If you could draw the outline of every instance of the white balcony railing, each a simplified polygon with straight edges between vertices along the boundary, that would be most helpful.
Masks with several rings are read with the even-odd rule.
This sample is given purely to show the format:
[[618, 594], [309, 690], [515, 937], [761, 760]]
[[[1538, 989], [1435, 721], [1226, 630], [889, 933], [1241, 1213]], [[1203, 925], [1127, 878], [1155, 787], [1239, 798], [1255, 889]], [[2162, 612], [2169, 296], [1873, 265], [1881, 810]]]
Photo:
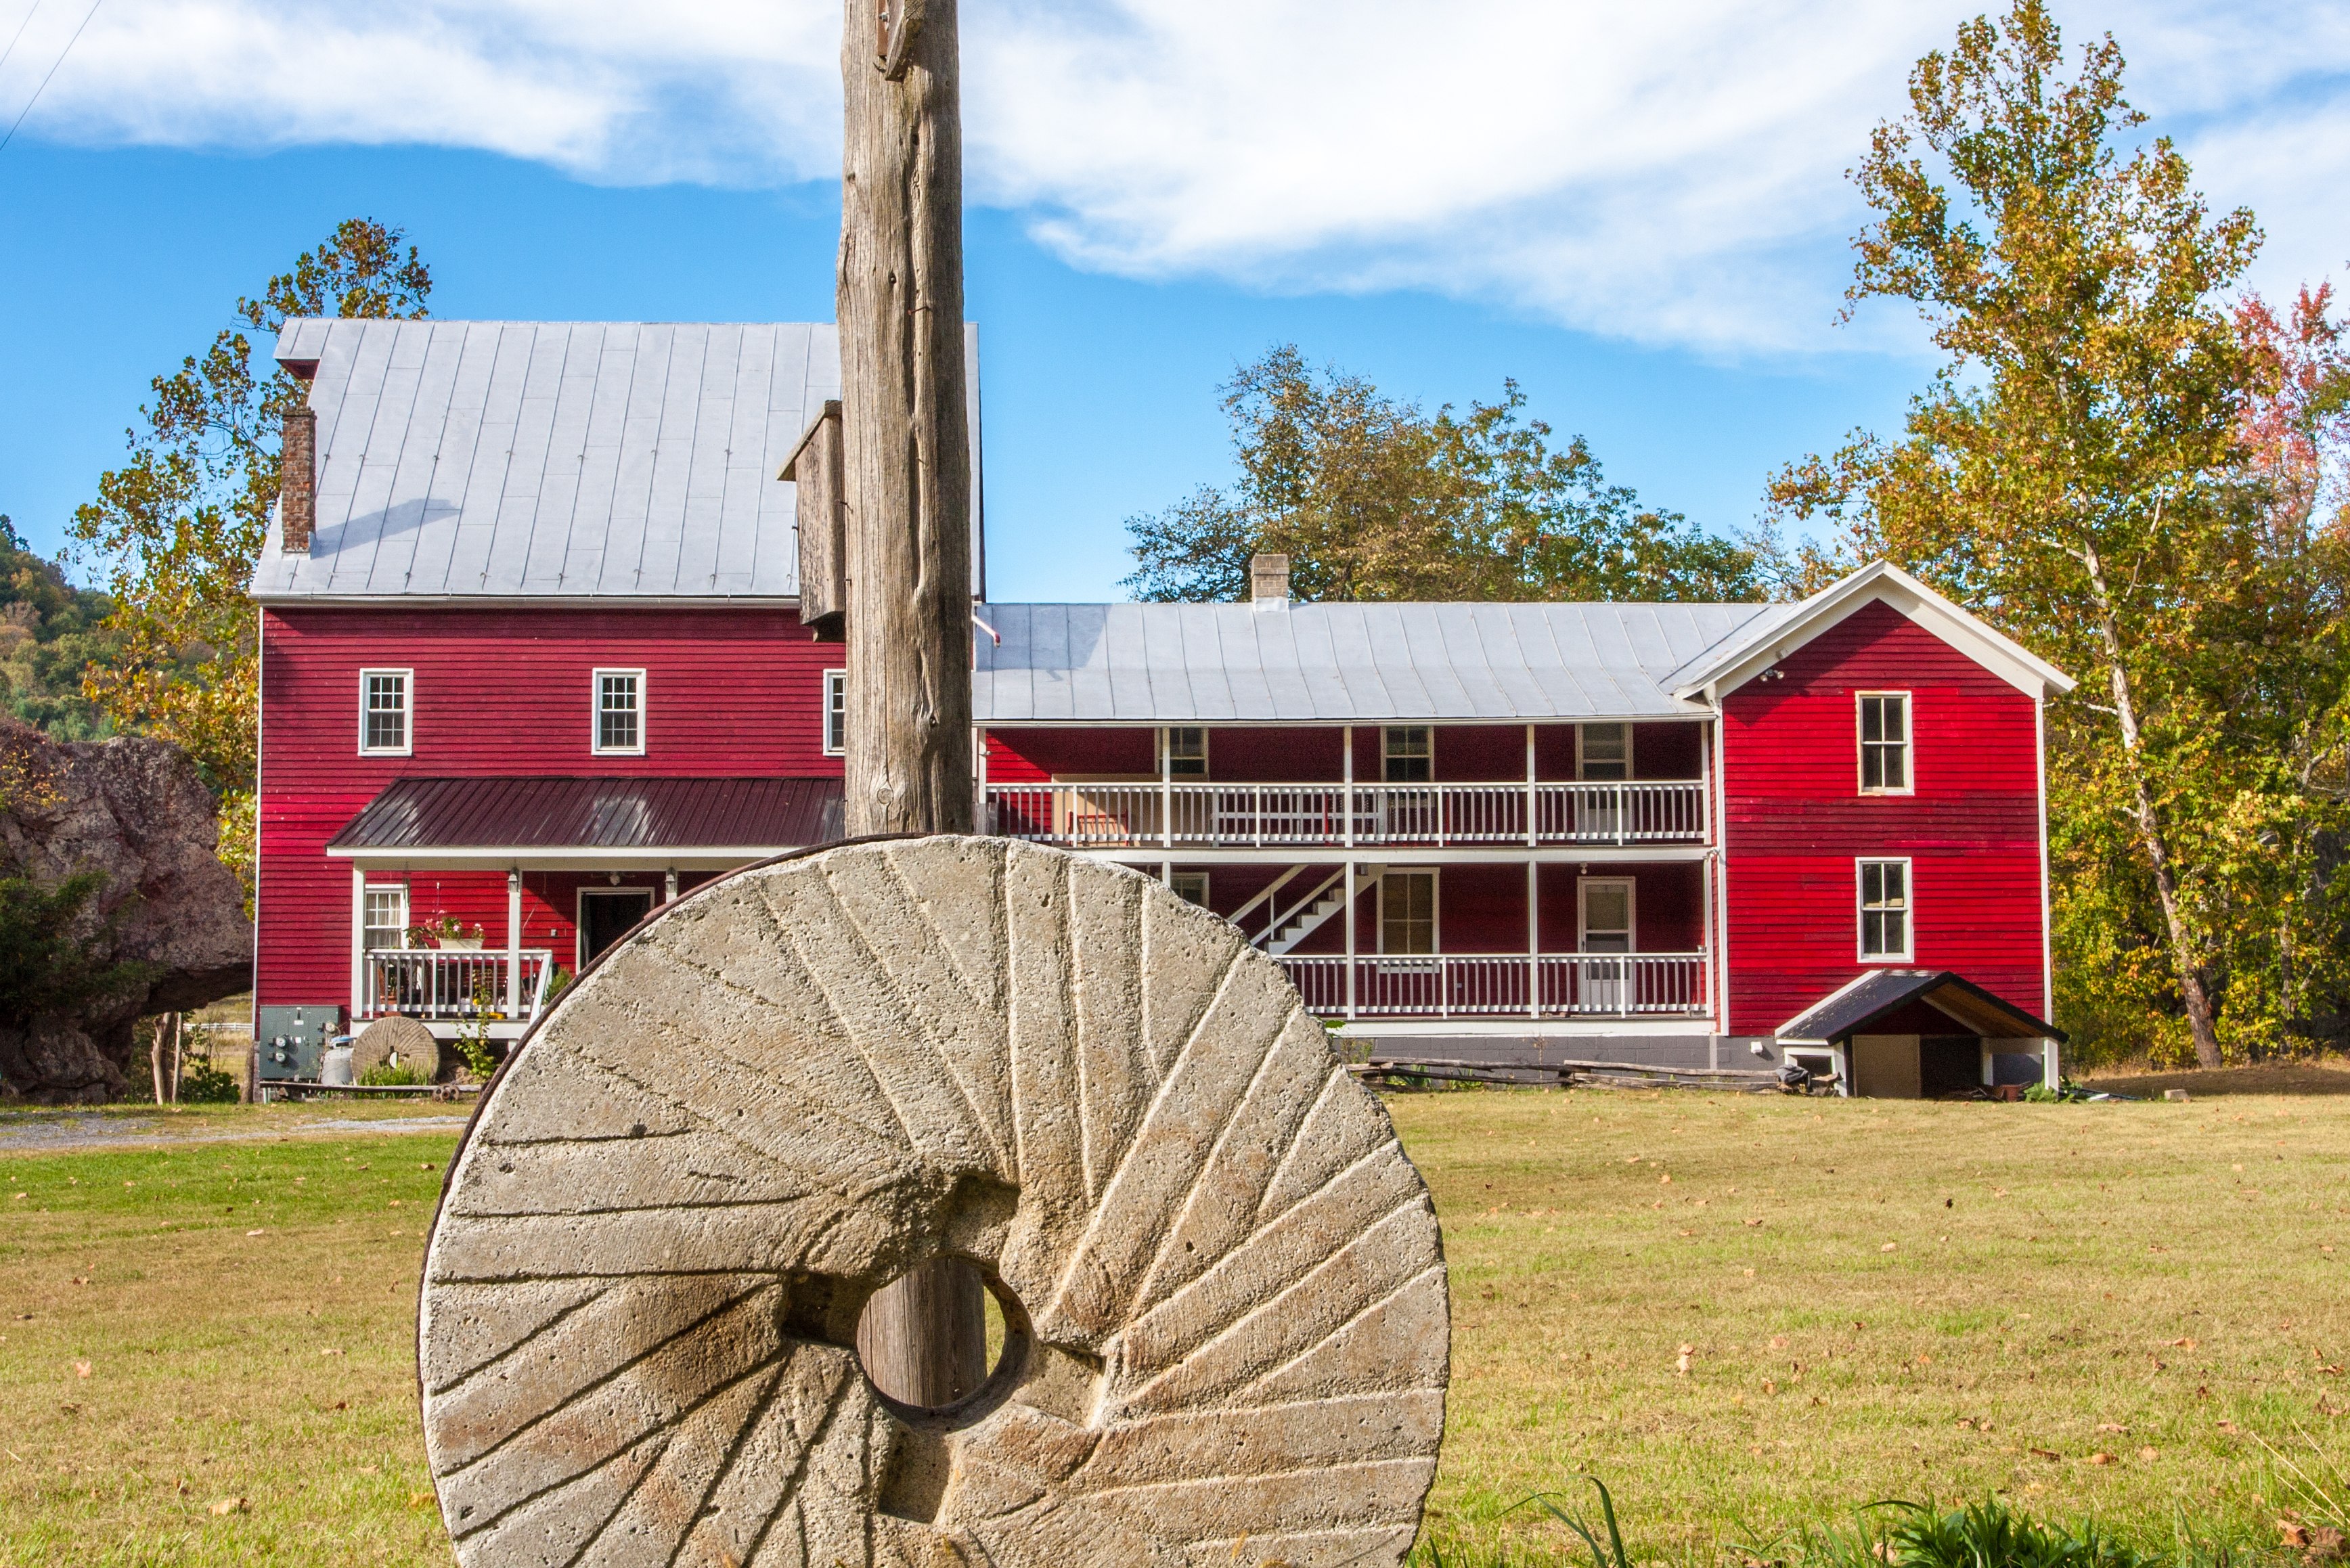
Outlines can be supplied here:
[[1708, 826], [1701, 782], [1677, 781], [1610, 784], [991, 784], [986, 790], [990, 832], [1076, 848], [1202, 848], [1699, 844], [1706, 841]]
[[1354, 959], [1354, 996], [1347, 996], [1347, 959], [1342, 956], [1284, 957], [1277, 960], [1297, 987], [1309, 1011], [1325, 1017], [1397, 1018], [1702, 1016], [1709, 1012], [1704, 954], [1598, 954], [1364, 956]]
[[506, 996], [508, 953], [504, 950], [373, 950], [366, 953], [365, 990], [359, 1016], [364, 1019], [400, 1014], [425, 1020], [462, 1020], [485, 1011], [525, 1023], [536, 1018], [543, 1007], [554, 967], [549, 950], [524, 950], [519, 953], [522, 1005], [518, 1013]]

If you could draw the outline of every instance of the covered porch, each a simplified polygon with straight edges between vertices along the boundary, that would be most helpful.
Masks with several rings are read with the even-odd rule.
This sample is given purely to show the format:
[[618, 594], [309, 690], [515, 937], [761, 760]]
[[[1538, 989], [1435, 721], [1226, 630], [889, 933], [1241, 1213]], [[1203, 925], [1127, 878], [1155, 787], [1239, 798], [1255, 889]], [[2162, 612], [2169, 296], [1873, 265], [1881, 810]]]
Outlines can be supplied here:
[[328, 856], [350, 869], [350, 1027], [395, 1014], [419, 1019], [445, 1039], [469, 1029], [506, 1040], [524, 1033], [568, 980], [654, 909], [730, 869], [839, 836], [841, 786], [836, 778], [463, 778], [397, 780], [328, 843]]
[[1231, 920], [1286, 971], [1310, 1010], [1330, 1022], [1545, 1022], [1597, 1026], [1670, 1021], [1710, 1026], [1714, 992], [1710, 922], [1711, 859], [1498, 856], [1463, 850], [1448, 855], [1322, 863], [1250, 858], [1129, 863], [1167, 881], [1179, 895]]

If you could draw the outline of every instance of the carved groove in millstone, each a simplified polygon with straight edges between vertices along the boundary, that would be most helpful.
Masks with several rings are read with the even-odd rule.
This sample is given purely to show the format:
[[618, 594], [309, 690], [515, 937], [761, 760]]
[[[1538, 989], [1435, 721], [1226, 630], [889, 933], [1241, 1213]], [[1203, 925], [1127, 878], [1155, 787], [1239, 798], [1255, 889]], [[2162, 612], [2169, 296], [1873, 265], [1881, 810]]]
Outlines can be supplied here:
[[[857, 844], [746, 871], [673, 904], [569, 988], [487, 1098], [455, 1163], [429, 1247], [419, 1335], [426, 1443], [462, 1564], [989, 1565], [1011, 1567], [1399, 1564], [1413, 1540], [1441, 1435], [1450, 1323], [1434, 1210], [1379, 1105], [1347, 1076], [1279, 970], [1232, 928], [1137, 874], [1002, 839], [943, 837]], [[945, 1251], [979, 1260], [1017, 1294], [1036, 1343], [1007, 1399], [944, 1439], [951, 1474], [927, 1521], [881, 1511], [894, 1464], [935, 1462], [938, 1434], [910, 1432], [879, 1404], [849, 1350], [864, 1298], [915, 1262]]]

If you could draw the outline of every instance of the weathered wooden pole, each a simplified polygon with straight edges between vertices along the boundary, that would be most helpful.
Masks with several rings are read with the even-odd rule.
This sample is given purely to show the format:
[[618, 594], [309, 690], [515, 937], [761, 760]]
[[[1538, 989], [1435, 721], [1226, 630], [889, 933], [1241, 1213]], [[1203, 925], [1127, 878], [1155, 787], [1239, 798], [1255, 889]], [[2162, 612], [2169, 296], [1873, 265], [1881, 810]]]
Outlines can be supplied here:
[[842, 372], [844, 488], [847, 513], [846, 827], [850, 834], [972, 831], [971, 668], [971, 440], [966, 412], [957, 26], [955, 0], [847, 0], [842, 65], [846, 103], [842, 229], [837, 300]]
[[[971, 731], [971, 437], [966, 415], [957, 13], [954, 0], [846, 0], [842, 64], [845, 102], [843, 218], [837, 280], [846, 547], [847, 712], [845, 826], [849, 834], [972, 832], [973, 822]], [[869, 1376], [890, 1396], [915, 1406], [944, 1406], [975, 1390], [986, 1376], [983, 1283], [970, 1264], [937, 1259], [876, 1294], [859, 1327], [858, 1348]]]

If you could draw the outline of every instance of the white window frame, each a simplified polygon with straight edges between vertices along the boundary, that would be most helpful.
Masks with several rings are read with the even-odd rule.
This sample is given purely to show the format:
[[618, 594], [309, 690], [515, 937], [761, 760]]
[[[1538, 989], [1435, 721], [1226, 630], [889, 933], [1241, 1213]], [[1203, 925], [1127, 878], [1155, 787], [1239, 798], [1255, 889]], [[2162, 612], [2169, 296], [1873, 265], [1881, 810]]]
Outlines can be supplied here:
[[[1859, 794], [1865, 796], [1905, 796], [1916, 794], [1915, 704], [1912, 692], [1906, 691], [1863, 691], [1855, 692], [1856, 780]], [[1898, 787], [1872, 786], [1866, 783], [1866, 758], [1869, 745], [1891, 745], [1889, 742], [1869, 742], [1863, 739], [1865, 732], [1864, 716], [1868, 700], [1900, 699], [1904, 737], [1899, 743], [1904, 784]]]
[[1581, 722], [1575, 724], [1575, 777], [1578, 782], [1630, 782], [1634, 774], [1634, 726], [1628, 722], [1622, 722], [1617, 727], [1622, 729], [1624, 742], [1621, 764], [1624, 770], [1622, 780], [1590, 781], [1587, 774], [1585, 743], [1586, 732], [1589, 725]]
[[[1856, 857], [1855, 882], [1856, 946], [1858, 961], [1864, 964], [1908, 963], [1914, 961], [1918, 906], [1913, 861], [1908, 857]], [[1871, 867], [1898, 866], [1901, 868], [1902, 890], [1901, 912], [1904, 941], [1898, 952], [1869, 952], [1866, 944], [1866, 915], [1872, 911], [1866, 899], [1866, 868]], [[1884, 912], [1892, 907], [1880, 903], [1876, 912]]]
[[[1206, 725], [1181, 725], [1158, 727], [1158, 765], [1160, 775], [1165, 778], [1204, 781], [1209, 775], [1210, 735]], [[1177, 771], [1174, 764], [1177, 761], [1191, 762], [1194, 758], [1178, 757], [1174, 752], [1174, 736], [1179, 732], [1194, 732], [1199, 735], [1198, 769], [1196, 773]]]
[[[1208, 871], [1175, 871], [1170, 873], [1168, 886], [1179, 897], [1201, 909], [1213, 910], [1211, 899], [1211, 877]], [[1196, 883], [1199, 897], [1194, 899], [1183, 890], [1184, 885]]]
[[[404, 950], [409, 947], [408, 932], [412, 925], [410, 889], [406, 883], [369, 883], [363, 884], [360, 901], [361, 921], [359, 938], [362, 952]], [[399, 900], [400, 922], [397, 929], [399, 939], [393, 948], [371, 948], [367, 945], [367, 932], [392, 929], [369, 923], [367, 919], [369, 905], [378, 895], [395, 895]]]
[[1386, 945], [1385, 898], [1388, 878], [1407, 877], [1425, 877], [1429, 880], [1430, 895], [1430, 950], [1426, 954], [1397, 954], [1392, 956], [1409, 958], [1437, 957], [1444, 952], [1441, 932], [1441, 867], [1411, 867], [1389, 870], [1378, 878], [1376, 914], [1376, 953], [1388, 956]]
[[845, 755], [846, 748], [847, 713], [846, 669], [829, 669], [823, 671], [822, 754], [832, 756]]
[[[1409, 724], [1406, 725], [1382, 725], [1380, 729], [1380, 763], [1379, 783], [1394, 784], [1403, 787], [1415, 787], [1433, 784], [1437, 727], [1432, 724]], [[1397, 781], [1388, 779], [1388, 764], [1392, 756], [1389, 745], [1390, 736], [1399, 732], [1424, 732], [1427, 737], [1426, 759], [1430, 776], [1427, 781]]]
[[1634, 877], [1578, 877], [1576, 888], [1576, 951], [1578, 955], [1588, 953], [1587, 889], [1595, 884], [1621, 886], [1626, 889], [1627, 942], [1626, 954], [1638, 952], [1638, 880]]
[[[415, 729], [415, 680], [412, 668], [372, 667], [359, 670], [358, 699], [359, 716], [358, 752], [362, 756], [412, 756]], [[398, 676], [401, 682], [402, 743], [395, 747], [369, 745], [369, 684], [372, 679]]]
[[[591, 754], [644, 756], [649, 726], [648, 674], [642, 667], [598, 667], [591, 671]], [[629, 747], [602, 745], [604, 708], [603, 700], [605, 679], [613, 677], [631, 677], [635, 684], [636, 743]]]

